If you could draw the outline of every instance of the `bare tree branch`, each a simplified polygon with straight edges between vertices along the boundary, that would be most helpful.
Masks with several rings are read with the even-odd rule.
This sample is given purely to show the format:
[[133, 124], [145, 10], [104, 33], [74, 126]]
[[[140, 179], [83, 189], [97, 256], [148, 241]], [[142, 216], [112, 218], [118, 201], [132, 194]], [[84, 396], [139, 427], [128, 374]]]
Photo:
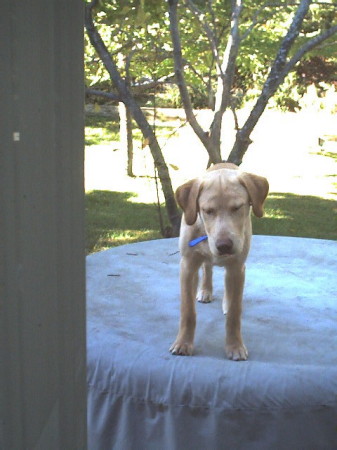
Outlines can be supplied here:
[[134, 42], [126, 42], [126, 43], [122, 45], [116, 50], [112, 52], [111, 51], [111, 56], [116, 56], [121, 53], [126, 49], [132, 48], [134, 46]]
[[[274, 13], [274, 9], [281, 8], [299, 6], [300, 2], [286, 2], [288, 3], [270, 2], [266, 1], [255, 13], [253, 17], [251, 25], [249, 27], [242, 36], [242, 40], [246, 39], [256, 26], [260, 24], [265, 23], [266, 19], [272, 17]], [[315, 2], [315, 6], [316, 5], [324, 6], [330, 8], [337, 8], [337, 4], [328, 3], [324, 2]], [[261, 20], [257, 20], [262, 11], [270, 8], [274, 8]]]
[[178, 0], [168, 0], [169, 7], [170, 27], [171, 37], [173, 45], [173, 51], [175, 71], [176, 80], [180, 93], [186, 116], [187, 119], [194, 131], [205, 147], [209, 151], [208, 133], [204, 131], [198, 122], [193, 112], [192, 104], [183, 73], [184, 71], [184, 67], [178, 22], [177, 9]]
[[337, 31], [337, 24], [330, 28], [319, 35], [306, 42], [296, 53], [288, 62], [285, 66], [281, 74], [281, 77], [285, 77], [292, 69], [295, 65], [304, 55], [306, 53], [318, 46], [324, 41], [334, 35]]
[[331, 36], [336, 31], [335, 27], [315, 38], [303, 45], [296, 55], [287, 62], [287, 56], [292, 46], [300, 31], [300, 27], [311, 4], [311, 0], [301, 0], [300, 4], [287, 33], [281, 44], [278, 52], [262, 90], [261, 94], [251, 112], [242, 129], [237, 132], [236, 139], [232, 150], [229, 156], [229, 161], [240, 164], [245, 153], [248, 147], [251, 142], [250, 135], [255, 126], [266, 107], [270, 98], [276, 91], [290, 70], [305, 52], [310, 50], [319, 43]]
[[111, 100], [119, 102], [121, 101], [121, 97], [117, 94], [98, 90], [89, 88], [87, 88], [86, 87], [85, 92], [87, 95], [91, 95], [98, 96], [110, 99]]
[[231, 93], [234, 78], [236, 63], [236, 59], [238, 54], [240, 42], [239, 25], [239, 19], [242, 8], [242, 4], [241, 0], [235, 0], [233, 3], [233, 8], [231, 22], [231, 29], [230, 34], [224, 54], [220, 71], [218, 74], [218, 85], [215, 100], [214, 118], [213, 119], [210, 130], [210, 138], [212, 147], [215, 147], [220, 157], [221, 154], [221, 132], [223, 115], [230, 103]]
[[[140, 95], [147, 91], [151, 91], [158, 87], [166, 84], [172, 82], [171, 80], [174, 76], [174, 73], [172, 73], [167, 76], [159, 79], [155, 81], [151, 81], [149, 82], [131, 85], [130, 88], [134, 95]], [[88, 87], [86, 90], [86, 94], [91, 95], [99, 96], [108, 98], [114, 101], [118, 101], [118, 102], [122, 101], [121, 96], [116, 92], [108, 92], [95, 89]]]
[[187, 119], [195, 132], [207, 150], [208, 151], [211, 162], [216, 163], [221, 161], [221, 130], [223, 114], [230, 104], [230, 93], [233, 82], [235, 67], [235, 63], [238, 52], [240, 40], [239, 29], [239, 18], [242, 8], [242, 4], [241, 0], [234, 0], [233, 6], [230, 35], [228, 41], [222, 60], [220, 59], [215, 36], [208, 23], [202, 16], [201, 12], [195, 5], [192, 0], [186, 0], [193, 13], [201, 22], [210, 42], [213, 54], [216, 59], [218, 86], [216, 94], [214, 114], [212, 124], [208, 133], [205, 132], [198, 123], [194, 114], [183, 72], [184, 67], [183, 62], [177, 15], [177, 6], [178, 0], [169, 0], [170, 29], [174, 50], [174, 57], [176, 77]]
[[185, 4], [187, 5], [199, 22], [203, 28], [206, 34], [210, 44], [211, 50], [217, 65], [220, 72], [221, 70], [221, 63], [219, 54], [218, 49], [218, 45], [216, 37], [213, 31], [206, 20], [203, 13], [196, 7], [192, 0], [185, 0]]
[[204, 78], [202, 74], [198, 72], [195, 68], [190, 62], [191, 61], [183, 60], [184, 64], [184, 68], [187, 67], [192, 71], [199, 80], [205, 84]]
[[[216, 29], [215, 25], [216, 23], [216, 19], [215, 14], [213, 8], [213, 0], [207, 0], [207, 5], [206, 3], [207, 10], [208, 10], [211, 17], [211, 19], [213, 26], [214, 30]], [[217, 41], [217, 38], [216, 39]]]

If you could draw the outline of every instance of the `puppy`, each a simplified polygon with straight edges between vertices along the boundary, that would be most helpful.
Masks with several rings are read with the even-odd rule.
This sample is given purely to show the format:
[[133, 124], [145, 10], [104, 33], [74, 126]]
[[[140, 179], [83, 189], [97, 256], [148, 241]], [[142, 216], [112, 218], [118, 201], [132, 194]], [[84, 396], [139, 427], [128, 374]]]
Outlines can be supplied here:
[[[176, 339], [170, 348], [171, 353], [177, 355], [192, 355], [196, 322], [195, 301], [208, 302], [212, 300], [212, 266], [217, 265], [226, 268], [225, 283], [225, 294], [223, 300], [223, 312], [227, 313], [225, 351], [229, 360], [245, 360], [249, 356], [241, 335], [241, 320], [242, 302], [245, 274], [245, 263], [249, 250], [252, 231], [251, 218], [251, 206], [256, 217], [263, 217], [263, 205], [269, 190], [268, 181], [264, 178], [250, 173], [240, 172], [235, 164], [223, 163], [211, 167], [202, 178], [193, 179], [179, 187], [176, 192], [177, 202], [184, 212], [182, 220], [179, 243], [181, 256], [180, 269], [181, 301], [181, 310], [179, 331]], [[203, 273], [201, 285], [197, 294], [198, 278], [198, 270], [203, 265]]]

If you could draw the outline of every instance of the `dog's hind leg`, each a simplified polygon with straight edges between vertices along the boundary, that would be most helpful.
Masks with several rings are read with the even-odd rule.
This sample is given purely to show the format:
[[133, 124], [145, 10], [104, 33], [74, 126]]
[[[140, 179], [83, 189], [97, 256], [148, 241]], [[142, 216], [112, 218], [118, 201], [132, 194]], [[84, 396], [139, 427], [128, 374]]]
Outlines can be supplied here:
[[198, 302], [204, 303], [208, 303], [212, 301], [213, 299], [213, 284], [212, 280], [213, 270], [212, 264], [208, 262], [204, 262], [202, 265], [202, 273], [201, 282], [198, 289], [196, 298]]

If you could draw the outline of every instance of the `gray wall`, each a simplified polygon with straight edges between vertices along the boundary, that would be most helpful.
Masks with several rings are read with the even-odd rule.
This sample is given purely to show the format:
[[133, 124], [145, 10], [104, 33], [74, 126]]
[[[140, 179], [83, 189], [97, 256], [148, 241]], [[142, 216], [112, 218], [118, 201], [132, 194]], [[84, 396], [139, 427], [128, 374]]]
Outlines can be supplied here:
[[83, 145], [83, 0], [41, 0], [27, 1], [9, 0], [1, 3], [0, 26], [0, 274], [0, 340], [1, 350], [0, 373], [1, 388], [0, 409], [0, 448], [13, 450], [18, 449], [81, 449], [86, 447], [85, 330], [85, 314]]

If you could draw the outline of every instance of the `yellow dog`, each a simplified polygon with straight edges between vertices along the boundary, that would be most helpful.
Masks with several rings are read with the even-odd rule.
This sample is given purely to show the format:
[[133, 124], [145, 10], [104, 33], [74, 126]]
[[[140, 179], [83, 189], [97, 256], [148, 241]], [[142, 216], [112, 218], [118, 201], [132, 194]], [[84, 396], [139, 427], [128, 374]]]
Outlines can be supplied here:
[[[184, 213], [182, 220], [179, 243], [181, 255], [180, 272], [181, 294], [181, 315], [178, 335], [170, 350], [173, 355], [192, 355], [196, 320], [195, 301], [208, 302], [212, 300], [212, 265], [226, 267], [225, 284], [225, 293], [223, 301], [223, 312], [227, 312], [225, 352], [230, 360], [245, 360], [249, 357], [241, 335], [241, 320], [242, 302], [245, 274], [245, 263], [249, 250], [252, 231], [251, 218], [251, 206], [256, 217], [263, 217], [263, 204], [268, 194], [269, 186], [268, 181], [263, 177], [239, 171], [237, 166], [228, 162], [211, 167], [203, 177], [191, 180], [178, 188], [176, 194], [177, 201]], [[198, 270], [203, 265], [202, 283], [197, 294], [198, 278]]]

